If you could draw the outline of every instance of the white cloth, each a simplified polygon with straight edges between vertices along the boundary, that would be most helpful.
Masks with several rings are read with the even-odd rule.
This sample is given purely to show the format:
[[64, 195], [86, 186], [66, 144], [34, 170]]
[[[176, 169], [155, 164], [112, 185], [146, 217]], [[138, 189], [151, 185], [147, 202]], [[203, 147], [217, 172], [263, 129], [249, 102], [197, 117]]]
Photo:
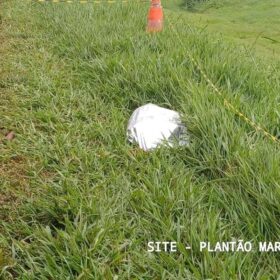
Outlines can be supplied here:
[[[168, 145], [172, 146], [172, 138], [176, 138], [180, 140], [181, 136], [186, 132], [186, 128], [182, 125], [179, 113], [172, 110], [166, 109], [153, 104], [147, 104], [142, 106], [135, 110], [130, 118], [127, 130], [127, 136], [129, 141], [133, 143], [137, 142], [140, 148], [146, 151], [154, 149], [165, 141]], [[181, 140], [178, 145], [186, 145], [188, 141], [184, 140]]]

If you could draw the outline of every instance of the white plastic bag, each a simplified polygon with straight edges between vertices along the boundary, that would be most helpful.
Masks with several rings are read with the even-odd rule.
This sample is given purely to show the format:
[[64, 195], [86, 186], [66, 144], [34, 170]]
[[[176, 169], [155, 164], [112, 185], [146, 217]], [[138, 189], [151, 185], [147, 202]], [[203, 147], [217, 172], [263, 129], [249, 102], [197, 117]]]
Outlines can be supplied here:
[[177, 139], [179, 145], [185, 145], [188, 143], [186, 137], [186, 128], [182, 124], [179, 113], [168, 109], [163, 108], [153, 104], [147, 104], [140, 107], [134, 111], [129, 121], [127, 131], [127, 136], [129, 141], [133, 143], [138, 143], [140, 148], [146, 151], [154, 149], [165, 142], [172, 147], [175, 139]]

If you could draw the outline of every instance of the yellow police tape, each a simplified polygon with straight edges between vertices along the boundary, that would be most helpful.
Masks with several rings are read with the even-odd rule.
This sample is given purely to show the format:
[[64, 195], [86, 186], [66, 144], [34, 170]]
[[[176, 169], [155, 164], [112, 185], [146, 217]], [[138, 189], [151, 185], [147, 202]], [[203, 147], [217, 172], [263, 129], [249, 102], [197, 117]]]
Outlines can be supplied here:
[[[270, 133], [264, 128], [250, 119], [243, 113], [238, 109], [226, 98], [225, 98], [223, 94], [211, 80], [207, 75], [206, 73], [200, 65], [194, 58], [190, 52], [186, 50], [186, 52], [188, 56], [197, 69], [199, 70], [203, 77], [206, 81], [218, 95], [222, 97], [223, 99], [224, 106], [240, 117], [242, 119], [257, 132], [261, 132], [264, 136], [268, 138], [274, 142], [280, 144], [280, 140], [276, 137]], [[183, 41], [181, 39], [178, 33], [178, 32], [172, 23], [169, 18], [169, 25], [170, 27], [177, 37], [180, 44], [184, 47]]]
[[[203, 69], [199, 64], [194, 58], [188, 50], [186, 52], [192, 62], [197, 68], [200, 72], [206, 81], [218, 95], [222, 97], [223, 99], [224, 106], [240, 117], [242, 119], [257, 132], [261, 132], [264, 136], [277, 143], [280, 144], [280, 140], [276, 137], [270, 133], [264, 128], [250, 119], [243, 113], [238, 109], [226, 98], [225, 98], [223, 94], [211, 80]], [[112, 4], [133, 2], [144, 3], [150, 2], [150, 0], [103, 0], [101, 1], [95, 0], [42, 0], [35, 0], [39, 2], [63, 3], [77, 3], [84, 4], [88, 3], [99, 4]], [[169, 25], [177, 37], [179, 42], [181, 43], [182, 47], [185, 47], [176, 29], [172, 23], [169, 18]]]
[[102, 1], [96, 0], [35, 0], [35, 1], [43, 3], [74, 3], [85, 4], [89, 3], [98, 4], [120, 4], [132, 2], [143, 3], [147, 3], [150, 1], [146, 0], [109, 0], [100, 0]]

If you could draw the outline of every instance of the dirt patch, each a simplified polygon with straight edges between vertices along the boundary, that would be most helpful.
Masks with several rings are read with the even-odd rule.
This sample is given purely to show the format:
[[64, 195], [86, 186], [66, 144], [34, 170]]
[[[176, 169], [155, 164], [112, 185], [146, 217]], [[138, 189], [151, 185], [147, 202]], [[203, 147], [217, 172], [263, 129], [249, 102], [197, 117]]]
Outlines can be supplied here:
[[0, 161], [0, 181], [3, 188], [0, 194], [0, 219], [5, 220], [9, 219], [10, 214], [19, 206], [21, 200], [20, 198], [22, 193], [28, 196], [29, 192], [29, 179], [27, 175], [27, 161], [23, 157], [18, 156], [5, 160]]
[[5, 142], [13, 142], [16, 136], [13, 125], [13, 112], [18, 110], [18, 106], [17, 95], [13, 83], [11, 82], [17, 73], [15, 73], [14, 64], [18, 50], [15, 48], [16, 40], [9, 35], [9, 31], [12, 27], [12, 23], [5, 15], [5, 1], [0, 1], [0, 58], [0, 112], [0, 187], [0, 220], [7, 220], [13, 211], [13, 209], [17, 208], [20, 202], [20, 194], [24, 193], [28, 195], [29, 191], [29, 180], [27, 174], [28, 160], [23, 156], [17, 155], [18, 153], [15, 147], [9, 147]]
[[[1, 187], [0, 194], [0, 219], [2, 222], [0, 225], [0, 233], [5, 234], [5, 231], [3, 222], [13, 223], [17, 221], [18, 215], [18, 210], [20, 206], [23, 202], [26, 197], [30, 195], [28, 179], [27, 172], [27, 163], [26, 159], [20, 156], [16, 156], [6, 159], [0, 160], [0, 183]], [[4, 267], [9, 267], [13, 266], [15, 261], [13, 259], [9, 247], [5, 245], [0, 243], [0, 275], [1, 271]]]
[[25, 158], [21, 156], [16, 156], [2, 161], [0, 165], [0, 177], [5, 177], [9, 180], [11, 185], [26, 186], [28, 177], [27, 176], [26, 165], [27, 167], [27, 162]]

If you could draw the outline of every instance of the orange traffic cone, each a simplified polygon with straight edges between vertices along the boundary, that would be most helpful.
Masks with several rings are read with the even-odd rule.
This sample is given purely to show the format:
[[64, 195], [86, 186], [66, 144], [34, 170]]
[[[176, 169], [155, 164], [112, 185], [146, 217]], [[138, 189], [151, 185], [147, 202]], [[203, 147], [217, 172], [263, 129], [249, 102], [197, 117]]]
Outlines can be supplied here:
[[161, 0], [151, 0], [151, 6], [148, 15], [147, 32], [158, 32], [162, 31], [163, 27], [163, 10], [161, 4]]

